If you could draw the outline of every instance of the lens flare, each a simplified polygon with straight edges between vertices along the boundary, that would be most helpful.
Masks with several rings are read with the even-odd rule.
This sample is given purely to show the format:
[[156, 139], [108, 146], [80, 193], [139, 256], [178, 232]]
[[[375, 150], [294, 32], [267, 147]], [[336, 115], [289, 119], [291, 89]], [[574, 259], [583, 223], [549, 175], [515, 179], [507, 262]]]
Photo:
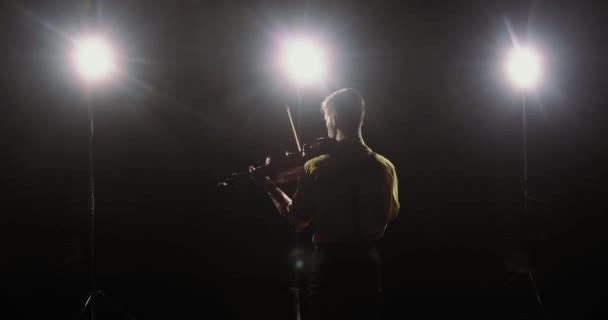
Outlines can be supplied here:
[[298, 269], [302, 269], [304, 265], [304, 262], [300, 259], [299, 258], [296, 262], [296, 268]]

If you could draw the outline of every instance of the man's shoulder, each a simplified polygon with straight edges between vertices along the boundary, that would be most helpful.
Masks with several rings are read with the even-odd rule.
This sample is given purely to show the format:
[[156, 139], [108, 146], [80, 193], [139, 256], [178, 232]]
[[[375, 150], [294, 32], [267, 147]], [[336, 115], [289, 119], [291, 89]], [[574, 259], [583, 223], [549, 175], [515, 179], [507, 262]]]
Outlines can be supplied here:
[[321, 166], [325, 163], [326, 163], [330, 160], [330, 156], [329, 154], [325, 154], [313, 158], [306, 161], [304, 165], [304, 169], [306, 173], [310, 173], [320, 166]]
[[374, 151], [374, 155], [376, 160], [377, 161], [387, 168], [393, 171], [395, 170], [395, 167], [393, 163], [387, 158], [382, 155], [375, 152]]
[[[330, 154], [325, 154], [313, 158], [308, 160], [304, 165], [304, 169], [306, 173], [310, 174], [320, 167], [324, 167], [335, 168], [338, 159], [334, 157]], [[395, 166], [388, 158], [369, 149], [369, 154], [371, 154], [375, 162], [382, 167], [390, 171], [395, 172]]]

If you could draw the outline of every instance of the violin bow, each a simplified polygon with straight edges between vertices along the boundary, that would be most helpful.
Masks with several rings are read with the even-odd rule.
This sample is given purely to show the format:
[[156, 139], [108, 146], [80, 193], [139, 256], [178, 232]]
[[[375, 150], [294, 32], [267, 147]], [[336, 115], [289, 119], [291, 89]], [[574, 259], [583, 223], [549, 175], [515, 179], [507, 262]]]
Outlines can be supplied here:
[[285, 105], [290, 122], [291, 126], [294, 136], [295, 140], [298, 150], [298, 152], [301, 152], [302, 150], [298, 136], [293, 120], [290, 110], [289, 104], [288, 106], [287, 104]]

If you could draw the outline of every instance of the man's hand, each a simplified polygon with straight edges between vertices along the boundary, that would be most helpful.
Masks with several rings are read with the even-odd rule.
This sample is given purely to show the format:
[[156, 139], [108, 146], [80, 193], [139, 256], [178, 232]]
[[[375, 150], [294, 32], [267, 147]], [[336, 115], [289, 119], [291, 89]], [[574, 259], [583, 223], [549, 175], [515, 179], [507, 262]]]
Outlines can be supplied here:
[[268, 190], [268, 188], [273, 188], [277, 187], [276, 183], [271, 179], [267, 176], [264, 175], [262, 170], [258, 170], [253, 166], [249, 166], [248, 170], [250, 174], [251, 174], [258, 180], [263, 182], [264, 187]]

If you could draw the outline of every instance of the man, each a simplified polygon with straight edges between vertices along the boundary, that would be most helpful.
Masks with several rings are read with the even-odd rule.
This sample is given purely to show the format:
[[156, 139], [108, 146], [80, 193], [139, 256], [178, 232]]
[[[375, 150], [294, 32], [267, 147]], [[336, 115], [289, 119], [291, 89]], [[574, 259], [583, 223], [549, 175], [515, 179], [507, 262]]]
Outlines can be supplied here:
[[361, 131], [365, 110], [365, 102], [359, 93], [351, 89], [342, 89], [331, 94], [323, 101], [321, 109], [325, 120], [329, 138], [335, 139], [336, 143], [329, 153], [312, 159], [305, 163], [304, 171], [293, 199], [289, 198], [274, 182], [266, 178], [266, 189], [278, 210], [297, 229], [302, 229], [312, 223], [314, 232], [313, 241], [315, 247], [312, 259], [312, 268], [309, 281], [309, 290], [311, 301], [311, 309], [316, 319], [374, 319], [378, 317], [378, 299], [381, 292], [380, 261], [375, 244], [383, 235], [388, 223], [397, 217], [399, 210], [397, 175], [393, 164], [387, 159], [371, 150], [363, 141]]

